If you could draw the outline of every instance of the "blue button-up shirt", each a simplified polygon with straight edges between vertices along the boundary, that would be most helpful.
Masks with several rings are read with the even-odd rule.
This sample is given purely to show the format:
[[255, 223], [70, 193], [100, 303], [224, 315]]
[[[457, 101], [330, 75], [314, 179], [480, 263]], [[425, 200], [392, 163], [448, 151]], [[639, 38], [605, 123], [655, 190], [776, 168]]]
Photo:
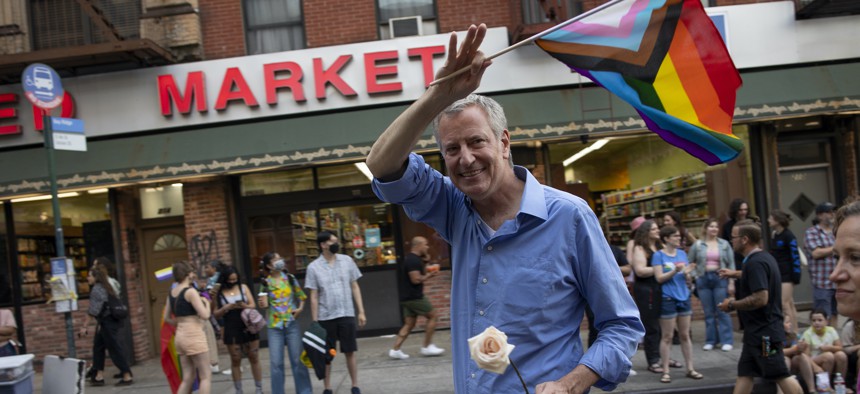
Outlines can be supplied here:
[[[515, 372], [510, 367], [501, 375], [481, 370], [470, 358], [467, 340], [492, 325], [507, 334], [509, 342], [516, 346], [511, 355], [532, 393], [537, 384], [562, 378], [580, 363], [602, 376], [596, 387], [609, 391], [627, 379], [638, 340], [645, 334], [638, 311], [626, 287], [594, 214], [582, 199], [540, 184], [524, 167], [515, 167], [515, 175], [526, 183], [517, 218], [506, 221], [492, 236], [468, 198], [447, 179], [426, 164], [420, 156], [411, 153], [407, 169], [401, 179], [390, 182], [373, 181], [373, 189], [382, 200], [402, 205], [410, 218], [431, 225], [452, 247], [453, 275], [451, 303], [453, 373], [456, 390], [460, 393], [515, 393], [522, 389]], [[586, 304], [591, 305], [600, 334], [593, 346], [584, 355], [579, 330]]]

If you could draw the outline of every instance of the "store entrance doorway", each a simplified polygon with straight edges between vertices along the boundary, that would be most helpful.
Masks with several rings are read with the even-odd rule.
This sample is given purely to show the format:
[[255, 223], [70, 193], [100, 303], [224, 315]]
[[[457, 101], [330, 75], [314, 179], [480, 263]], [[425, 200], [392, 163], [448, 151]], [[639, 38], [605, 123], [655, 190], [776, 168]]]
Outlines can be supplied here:
[[[789, 228], [797, 239], [799, 248], [803, 249], [804, 243], [804, 236], [806, 229], [812, 226], [812, 221], [816, 218], [815, 211], [816, 205], [824, 201], [833, 201], [833, 180], [829, 153], [831, 148], [829, 142], [820, 140], [788, 141], [779, 143], [780, 166], [779, 170], [780, 192], [779, 200], [781, 209], [791, 215], [792, 220]], [[801, 284], [794, 286], [794, 297], [796, 304], [812, 304], [812, 288], [808, 267], [803, 273]]]
[[188, 259], [188, 253], [184, 233], [184, 226], [148, 229], [143, 231], [144, 262], [143, 267], [145, 280], [147, 284], [149, 307], [149, 317], [151, 341], [155, 354], [160, 354], [160, 327], [162, 315], [172, 280], [158, 281], [155, 276], [155, 271], [171, 266], [175, 262]]

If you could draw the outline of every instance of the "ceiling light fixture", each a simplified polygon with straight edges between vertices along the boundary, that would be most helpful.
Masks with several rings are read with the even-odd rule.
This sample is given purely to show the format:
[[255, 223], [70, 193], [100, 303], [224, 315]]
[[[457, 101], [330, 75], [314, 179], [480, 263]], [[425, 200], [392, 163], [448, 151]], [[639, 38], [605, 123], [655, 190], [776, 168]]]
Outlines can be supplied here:
[[[53, 197], [50, 195], [40, 195], [42, 196], [37, 196], [20, 198], [10, 200], [14, 203], [31, 201], [48, 200]], [[59, 193], [58, 198], [74, 197], [79, 196], [79, 192], [70, 192], [66, 193]]]
[[354, 163], [355, 166], [367, 177], [369, 181], [372, 181], [374, 177], [373, 178], [373, 174], [370, 171], [365, 162], [360, 162], [358, 163]]
[[585, 148], [573, 155], [563, 161], [563, 166], [568, 166], [590, 153], [600, 149], [610, 141], [607, 139], [600, 139], [593, 144]]

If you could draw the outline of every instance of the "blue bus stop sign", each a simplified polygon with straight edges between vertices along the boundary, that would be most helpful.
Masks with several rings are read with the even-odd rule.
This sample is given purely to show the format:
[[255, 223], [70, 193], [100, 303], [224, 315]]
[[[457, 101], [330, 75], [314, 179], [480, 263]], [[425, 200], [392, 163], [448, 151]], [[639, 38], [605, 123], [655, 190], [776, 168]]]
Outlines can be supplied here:
[[38, 63], [34, 63], [27, 67], [22, 74], [22, 85], [25, 92], [25, 95], [32, 104], [40, 108], [48, 110], [55, 108], [60, 105], [63, 99], [64, 93], [60, 77], [50, 66]]

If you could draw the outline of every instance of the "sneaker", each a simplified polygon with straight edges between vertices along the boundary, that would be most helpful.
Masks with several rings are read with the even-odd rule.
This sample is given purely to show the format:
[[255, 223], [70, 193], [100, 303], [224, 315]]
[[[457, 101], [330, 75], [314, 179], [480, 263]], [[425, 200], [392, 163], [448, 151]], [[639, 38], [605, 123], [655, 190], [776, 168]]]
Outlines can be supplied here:
[[361, 392], [359, 388], [357, 387], [352, 387], [351, 390], [351, 394], [361, 394]]
[[709, 351], [714, 349], [714, 345], [712, 344], [705, 344], [702, 349], [705, 351]]
[[420, 353], [425, 356], [437, 356], [442, 354], [446, 350], [436, 347], [434, 344], [430, 344], [429, 346], [421, 348]]
[[629, 377], [636, 376], [638, 374], [635, 370], [631, 368], [629, 373], [628, 376]]
[[729, 351], [733, 350], [733, 345], [729, 344], [724, 344], [723, 346], [722, 344], [721, 350], [725, 352], [729, 352]]
[[398, 350], [390, 349], [388, 354], [390, 358], [395, 359], [399, 359], [404, 360], [409, 358], [409, 355], [405, 354], [402, 350]]
[[217, 365], [210, 365], [211, 371], [213, 374], [217, 374], [221, 372], [219, 365], [215, 364]]
[[[227, 370], [222, 370], [221, 374], [222, 373], [224, 375], [232, 375], [232, 370], [230, 369], [225, 369]], [[244, 368], [242, 367], [240, 367], [240, 371], [244, 371]]]

